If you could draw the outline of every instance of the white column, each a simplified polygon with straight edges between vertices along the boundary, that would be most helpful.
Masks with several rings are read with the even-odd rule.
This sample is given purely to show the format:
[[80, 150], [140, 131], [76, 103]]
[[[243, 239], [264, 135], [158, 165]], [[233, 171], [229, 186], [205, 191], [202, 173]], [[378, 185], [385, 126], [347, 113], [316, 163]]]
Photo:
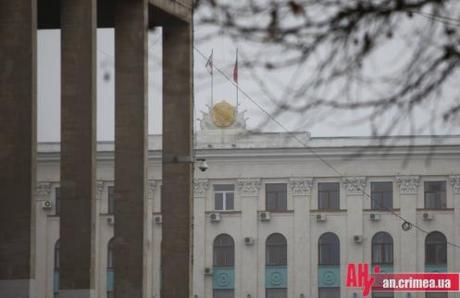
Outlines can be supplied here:
[[265, 293], [258, 293], [258, 289], [261, 283], [265, 287], [264, 280], [259, 278], [265, 274], [260, 274], [260, 262], [265, 262], [257, 256], [260, 246], [265, 246], [264, 239], [258, 239], [258, 226], [257, 201], [261, 184], [260, 179], [240, 179], [237, 183], [237, 188], [241, 203], [242, 217], [241, 222], [243, 230], [243, 234], [242, 237], [251, 237], [255, 239], [255, 244], [252, 246], [246, 246], [242, 247], [242, 261], [239, 267], [236, 267], [235, 278], [240, 278], [241, 292], [241, 297], [259, 297], [263, 297]]
[[[417, 197], [420, 180], [420, 176], [397, 176], [396, 181], [399, 186], [400, 196], [400, 208], [401, 216], [411, 223], [416, 224], [416, 219]], [[401, 231], [402, 235], [400, 245], [401, 256], [403, 256], [400, 263], [401, 265], [400, 271], [404, 272], [417, 272], [417, 252], [418, 248], [417, 243], [417, 232], [414, 227], [408, 231]], [[424, 264], [424, 259], [419, 261]]]
[[[289, 181], [289, 189], [293, 199], [294, 207], [294, 229], [293, 233], [294, 237], [294, 243], [288, 245], [288, 249], [293, 252], [293, 262], [288, 264], [288, 272], [289, 284], [294, 284], [294, 288], [290, 291], [295, 295], [292, 297], [300, 297], [301, 293], [305, 297], [309, 297], [309, 293], [311, 285], [310, 281], [311, 277], [310, 246], [312, 245], [310, 237], [310, 227], [309, 208], [310, 204], [308, 203], [311, 199], [311, 195], [313, 182], [312, 178], [291, 178]], [[293, 283], [289, 282], [291, 279]]]
[[48, 200], [51, 201], [50, 195], [51, 191], [51, 182], [38, 182], [36, 186], [36, 204], [35, 225], [36, 231], [31, 231], [36, 233], [35, 240], [36, 238], [35, 255], [40, 257], [35, 258], [35, 265], [36, 297], [47, 297], [46, 289], [47, 290], [46, 284], [47, 279], [47, 258], [45, 257], [47, 254], [47, 232], [48, 234], [47, 225], [47, 216], [50, 212], [42, 208], [43, 202]]
[[[356, 292], [356, 289], [345, 289], [344, 285], [346, 276], [346, 264], [351, 262], [360, 263], [364, 261], [364, 241], [371, 241], [371, 239], [365, 239], [363, 231], [363, 212], [365, 195], [366, 179], [365, 177], [343, 177], [343, 183], [345, 187], [345, 191], [347, 204], [347, 237], [343, 243], [340, 243], [341, 248], [348, 247], [347, 251], [348, 253], [348, 259], [341, 261], [341, 282], [342, 294], [344, 290], [347, 294], [343, 297], [353, 297], [353, 293]], [[361, 236], [363, 242], [361, 243], [354, 242], [354, 236]]]
[[204, 270], [206, 266], [206, 259], [204, 254], [206, 242], [206, 216], [205, 212], [206, 200], [209, 188], [209, 181], [206, 179], [199, 179], [194, 181], [193, 186], [193, 196], [194, 218], [193, 222], [194, 228], [193, 233], [194, 237], [193, 242], [194, 243], [193, 250], [193, 290], [192, 295], [197, 295], [198, 298], [205, 298], [205, 281]]
[[[459, 245], [460, 241], [460, 225], [460, 174], [455, 176], [450, 176], [449, 181], [452, 188], [453, 201], [454, 213], [454, 229], [453, 228], [454, 233], [454, 237], [453, 242]], [[453, 252], [453, 256], [448, 256], [448, 272], [460, 272], [460, 249], [455, 249], [454, 247]]]

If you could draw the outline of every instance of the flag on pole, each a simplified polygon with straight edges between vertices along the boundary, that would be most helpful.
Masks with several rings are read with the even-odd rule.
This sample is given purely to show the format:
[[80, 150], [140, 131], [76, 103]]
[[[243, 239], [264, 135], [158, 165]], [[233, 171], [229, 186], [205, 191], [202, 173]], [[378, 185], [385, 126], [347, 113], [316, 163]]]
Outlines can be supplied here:
[[233, 72], [233, 79], [236, 84], [238, 84], [238, 50], [237, 48], [236, 54], [236, 58], [234, 67]]
[[213, 72], [213, 49], [207, 61], [205, 66], [208, 71], [212, 76]]

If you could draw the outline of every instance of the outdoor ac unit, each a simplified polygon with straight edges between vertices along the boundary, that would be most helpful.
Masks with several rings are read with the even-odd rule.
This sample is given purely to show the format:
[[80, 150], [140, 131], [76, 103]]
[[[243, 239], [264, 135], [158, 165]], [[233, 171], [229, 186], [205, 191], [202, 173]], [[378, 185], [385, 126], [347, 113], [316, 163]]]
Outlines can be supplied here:
[[324, 214], [317, 214], [316, 217], [316, 221], [319, 222], [325, 222], [327, 220], [327, 216]]
[[369, 215], [370, 220], [373, 221], [379, 221], [381, 217], [381, 215], [380, 214], [372, 213]]
[[434, 218], [433, 214], [429, 213], [430, 212], [426, 212], [421, 216], [423, 216], [423, 220], [429, 221], [434, 219]]
[[46, 200], [42, 202], [42, 209], [47, 210], [48, 210], [52, 209], [53, 205], [51, 201], [47, 200]]
[[260, 220], [263, 221], [270, 221], [271, 216], [270, 213], [271, 212], [264, 211], [266, 212], [261, 212], [259, 216], [260, 216]]
[[221, 217], [220, 213], [214, 212], [216, 213], [211, 213], [209, 216], [211, 222], [219, 222], [221, 221]]
[[108, 216], [107, 219], [107, 223], [110, 225], [114, 225], [115, 221], [115, 220], [114, 216]]
[[250, 237], [245, 237], [244, 240], [245, 245], [250, 246], [254, 244], [254, 238]]
[[204, 270], [204, 274], [207, 275], [212, 275], [213, 273], [212, 268], [208, 267], [207, 266]]
[[353, 242], [358, 243], [362, 243], [363, 239], [362, 235], [354, 235], [353, 238]]
[[154, 220], [155, 224], [162, 224], [162, 216], [160, 215], [156, 215], [155, 217], [154, 215]]

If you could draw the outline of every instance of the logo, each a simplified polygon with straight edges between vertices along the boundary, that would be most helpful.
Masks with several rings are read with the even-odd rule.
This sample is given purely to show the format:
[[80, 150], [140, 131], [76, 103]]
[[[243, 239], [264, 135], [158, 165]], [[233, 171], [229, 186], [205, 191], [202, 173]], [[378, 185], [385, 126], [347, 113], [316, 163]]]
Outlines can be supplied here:
[[367, 297], [372, 291], [385, 292], [456, 292], [460, 291], [460, 273], [433, 273], [429, 272], [425, 273], [381, 273], [381, 269], [378, 265], [374, 266], [372, 274], [368, 263], [351, 263], [347, 265], [346, 287], [351, 288], [360, 288], [362, 291], [362, 296]]

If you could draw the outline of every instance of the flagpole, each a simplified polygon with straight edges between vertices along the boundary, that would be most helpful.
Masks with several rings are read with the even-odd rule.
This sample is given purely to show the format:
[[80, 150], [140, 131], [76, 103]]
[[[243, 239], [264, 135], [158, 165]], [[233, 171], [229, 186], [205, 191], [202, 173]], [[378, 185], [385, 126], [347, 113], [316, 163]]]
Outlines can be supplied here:
[[[239, 85], [238, 87], [239, 83], [239, 77], [236, 82], [236, 110], [238, 113], [239, 99]], [[239, 73], [238, 64], [238, 47], [236, 50], [236, 64], [237, 70]], [[240, 75], [238, 74], [237, 74], [238, 76]]]
[[211, 58], [211, 110], [214, 106], [213, 93], [213, 76], [214, 70], [213, 55], [213, 51], [212, 49]]

